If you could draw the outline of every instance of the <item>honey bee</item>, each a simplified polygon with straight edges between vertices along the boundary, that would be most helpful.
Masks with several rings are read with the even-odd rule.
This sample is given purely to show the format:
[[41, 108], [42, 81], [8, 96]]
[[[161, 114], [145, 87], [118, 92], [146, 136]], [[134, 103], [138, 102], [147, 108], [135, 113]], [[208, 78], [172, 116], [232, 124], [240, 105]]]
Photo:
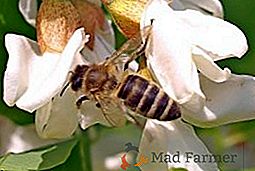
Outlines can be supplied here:
[[[177, 104], [155, 83], [136, 73], [129, 73], [125, 72], [129, 63], [143, 54], [144, 54], [147, 40], [142, 41], [140, 34], [138, 34], [130, 39], [125, 43], [121, 47], [118, 51], [114, 52], [111, 56], [101, 63], [88, 65], [77, 65], [72, 74], [69, 81], [72, 90], [76, 92], [79, 91], [83, 94], [77, 99], [76, 105], [79, 109], [83, 102], [84, 101], [89, 100], [93, 100], [96, 102], [97, 106], [101, 108], [102, 112], [109, 123], [114, 126], [122, 126], [124, 121], [120, 118], [123, 118], [123, 113], [132, 112], [148, 118], [156, 119], [162, 121], [168, 121], [176, 119], [181, 116], [180, 110]], [[151, 28], [147, 28], [146, 37], [148, 39]]]

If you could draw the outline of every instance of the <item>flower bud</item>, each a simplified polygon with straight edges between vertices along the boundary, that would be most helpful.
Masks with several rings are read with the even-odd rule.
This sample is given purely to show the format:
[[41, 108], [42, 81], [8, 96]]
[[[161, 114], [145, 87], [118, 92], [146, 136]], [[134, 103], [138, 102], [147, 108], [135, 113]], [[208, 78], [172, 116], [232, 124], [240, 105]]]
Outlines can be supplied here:
[[41, 5], [38, 13], [36, 25], [38, 44], [42, 53], [46, 52], [44, 51], [57, 52], [61, 53], [64, 49], [69, 39], [75, 30], [79, 27], [81, 27], [81, 22], [79, 14], [73, 5], [70, 0], [44, 0]]
[[38, 44], [42, 53], [46, 52], [44, 51], [57, 52], [61, 53], [64, 49], [69, 39], [75, 30], [80, 27], [84, 27], [86, 32], [90, 35], [90, 40], [86, 45], [91, 49], [93, 49], [94, 43], [94, 35], [97, 28], [103, 29], [103, 26], [105, 21], [104, 14], [101, 8], [95, 4], [92, 3], [85, 0], [43, 0], [38, 13], [36, 25]]
[[129, 38], [140, 30], [140, 25], [139, 27], [141, 15], [142, 13], [148, 0], [102, 0], [102, 3], [106, 6], [108, 10], [111, 14], [116, 24], [119, 28], [119, 29], [125, 36]]
[[98, 29], [104, 30], [104, 28], [105, 18], [104, 13], [100, 6], [98, 6], [98, 3], [96, 2], [94, 3], [84, 0], [71, 0], [71, 1], [77, 10], [80, 16], [80, 18], [82, 25], [85, 29], [86, 33], [89, 33], [90, 35], [90, 40], [86, 45], [91, 49], [93, 49], [94, 43], [94, 39], [95, 31]]

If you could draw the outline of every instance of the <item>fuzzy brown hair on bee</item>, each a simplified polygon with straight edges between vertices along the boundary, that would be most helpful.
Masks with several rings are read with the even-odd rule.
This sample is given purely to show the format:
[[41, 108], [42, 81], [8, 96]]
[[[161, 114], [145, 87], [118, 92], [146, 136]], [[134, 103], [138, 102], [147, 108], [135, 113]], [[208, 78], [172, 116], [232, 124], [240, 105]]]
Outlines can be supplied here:
[[81, 92], [82, 95], [78, 98], [76, 104], [79, 109], [83, 102], [83, 101], [90, 100], [94, 100], [101, 109], [105, 117], [111, 125], [118, 126], [120, 125], [120, 114], [131, 112], [147, 118], [156, 119], [162, 121], [170, 121], [179, 118], [181, 114], [179, 107], [165, 92], [162, 88], [154, 82], [147, 79], [137, 73], [131, 74], [125, 71], [129, 63], [144, 53], [147, 39], [146, 39], [144, 44], [139, 35], [130, 39], [125, 43], [122, 46], [118, 51], [114, 52], [111, 56], [101, 63], [88, 65], [77, 65], [71, 75], [69, 82], [71, 85], [71, 89], [75, 92]]
[[[115, 89], [118, 83], [117, 77], [117, 73], [111, 72], [113, 69], [108, 66], [105, 66], [105, 63], [102, 64], [95, 65], [97, 64], [89, 65], [77, 65], [70, 79], [71, 87], [72, 90], [76, 92], [80, 90], [83, 94], [84, 95], [80, 97], [82, 101], [84, 98], [83, 96], [94, 98], [94, 100], [98, 100], [96, 96], [101, 95], [107, 96], [106, 95], [110, 96], [111, 94]], [[78, 108], [81, 103], [78, 98], [77, 104]]]
[[93, 64], [95, 65], [77, 65], [75, 69], [74, 73], [71, 77], [70, 82], [72, 83], [71, 86], [72, 90], [76, 91], [80, 90], [85, 94], [91, 93], [94, 94], [97, 92], [101, 92], [114, 89], [117, 85], [117, 81], [115, 75], [109, 72], [108, 68], [103, 65], [97, 65]]

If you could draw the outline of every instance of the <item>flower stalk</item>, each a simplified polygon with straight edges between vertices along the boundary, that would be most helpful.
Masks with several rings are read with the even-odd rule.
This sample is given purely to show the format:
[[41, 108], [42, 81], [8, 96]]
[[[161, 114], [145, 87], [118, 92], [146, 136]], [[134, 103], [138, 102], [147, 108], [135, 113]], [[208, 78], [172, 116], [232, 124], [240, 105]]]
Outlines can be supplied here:
[[82, 171], [92, 171], [92, 167], [91, 150], [91, 143], [89, 134], [88, 130], [84, 131], [80, 129], [77, 129], [76, 132], [77, 139], [79, 140], [78, 144], [79, 148], [79, 153], [81, 161], [81, 165]]

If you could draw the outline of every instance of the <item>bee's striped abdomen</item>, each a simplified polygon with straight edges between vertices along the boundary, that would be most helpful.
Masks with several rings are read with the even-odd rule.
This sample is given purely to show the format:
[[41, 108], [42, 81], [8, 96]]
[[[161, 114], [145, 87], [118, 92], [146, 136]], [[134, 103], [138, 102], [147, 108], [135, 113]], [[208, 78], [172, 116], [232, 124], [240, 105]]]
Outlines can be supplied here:
[[181, 115], [179, 108], [175, 102], [171, 99], [169, 97], [163, 90], [154, 84], [143, 78], [138, 75], [128, 75], [120, 85], [120, 86], [117, 93], [118, 98], [120, 98], [124, 100], [124, 104], [130, 109], [133, 111], [146, 117], [160, 120], [165, 121], [173, 120], [179, 118]]

